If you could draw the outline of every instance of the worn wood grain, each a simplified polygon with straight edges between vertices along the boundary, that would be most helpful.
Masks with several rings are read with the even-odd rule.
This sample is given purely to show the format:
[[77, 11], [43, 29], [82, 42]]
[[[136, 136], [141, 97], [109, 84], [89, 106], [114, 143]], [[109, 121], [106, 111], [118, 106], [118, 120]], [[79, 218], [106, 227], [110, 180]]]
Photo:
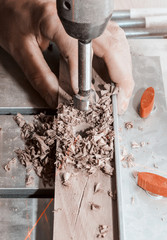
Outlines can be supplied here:
[[[89, 176], [85, 173], [81, 172], [74, 174], [72, 178], [70, 187], [63, 186], [61, 182], [61, 173], [57, 170], [55, 181], [55, 194], [54, 217], [54, 240], [69, 240], [71, 239], [76, 240], [80, 239], [84, 240], [91, 239], [97, 239], [98, 229], [99, 225], [103, 224], [109, 226], [109, 230], [107, 235], [105, 238], [106, 240], [113, 239], [114, 235], [113, 230], [113, 209], [112, 198], [108, 196], [108, 191], [112, 191], [112, 184], [111, 177], [103, 174], [99, 170], [96, 174]], [[60, 64], [60, 68], [59, 79], [60, 83], [59, 96], [59, 102], [63, 102], [67, 99], [69, 100], [72, 93], [70, 86], [70, 81], [67, 85], [67, 81], [70, 79], [66, 63], [61, 59]], [[94, 193], [94, 185], [99, 182], [101, 183], [101, 191], [97, 193]], [[91, 203], [99, 204], [100, 209], [91, 210]], [[94, 71], [94, 76], [96, 79], [96, 87], [99, 80], [100, 85], [102, 81]]]

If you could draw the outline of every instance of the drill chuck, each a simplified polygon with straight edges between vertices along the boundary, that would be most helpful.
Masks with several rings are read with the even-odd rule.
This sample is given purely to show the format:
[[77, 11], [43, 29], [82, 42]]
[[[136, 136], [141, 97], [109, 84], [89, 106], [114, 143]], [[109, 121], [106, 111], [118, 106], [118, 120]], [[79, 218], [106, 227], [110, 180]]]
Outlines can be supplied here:
[[57, 8], [59, 17], [67, 33], [71, 36], [84, 42], [84, 41], [88, 42], [93, 39], [96, 38], [101, 35], [105, 28], [107, 24], [107, 23], [111, 17], [113, 10], [113, 0], [57, 0]]

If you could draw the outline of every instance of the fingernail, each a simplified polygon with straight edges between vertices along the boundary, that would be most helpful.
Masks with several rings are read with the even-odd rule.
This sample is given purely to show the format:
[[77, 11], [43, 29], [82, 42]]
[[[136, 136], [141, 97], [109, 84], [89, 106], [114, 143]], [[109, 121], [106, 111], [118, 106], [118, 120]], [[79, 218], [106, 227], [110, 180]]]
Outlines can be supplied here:
[[74, 92], [76, 95], [79, 91], [79, 88], [74, 88]]

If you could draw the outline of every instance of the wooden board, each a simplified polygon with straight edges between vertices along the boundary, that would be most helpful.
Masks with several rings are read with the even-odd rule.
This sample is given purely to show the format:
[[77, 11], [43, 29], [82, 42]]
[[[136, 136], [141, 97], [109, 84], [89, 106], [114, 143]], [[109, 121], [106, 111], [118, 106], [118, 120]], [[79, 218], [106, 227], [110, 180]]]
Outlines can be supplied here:
[[[94, 175], [88, 176], [84, 173], [79, 172], [76, 176], [72, 178], [71, 186], [67, 187], [63, 186], [60, 172], [57, 171], [55, 181], [55, 194], [54, 217], [54, 240], [76, 240], [80, 239], [84, 240], [89, 239], [97, 239], [98, 229], [99, 225], [109, 225], [109, 230], [107, 235], [105, 238], [106, 240], [113, 239], [115, 232], [114, 232], [117, 228], [115, 218], [113, 219], [115, 209], [115, 203], [113, 204], [112, 198], [108, 196], [108, 191], [113, 191], [113, 184], [110, 176], [105, 175], [100, 172], [95, 173]], [[59, 96], [59, 102], [64, 102], [71, 97], [68, 95], [72, 95], [72, 91], [70, 88], [70, 81], [67, 85], [67, 81], [70, 79], [68, 69], [66, 64], [61, 58], [60, 64], [60, 68], [59, 79], [60, 83]], [[94, 193], [94, 185], [100, 181], [101, 185], [102, 191], [98, 193]], [[101, 206], [101, 208], [96, 210], [91, 210], [90, 206], [92, 202]], [[96, 87], [99, 80], [101, 81], [97, 74], [93, 74], [96, 79]]]

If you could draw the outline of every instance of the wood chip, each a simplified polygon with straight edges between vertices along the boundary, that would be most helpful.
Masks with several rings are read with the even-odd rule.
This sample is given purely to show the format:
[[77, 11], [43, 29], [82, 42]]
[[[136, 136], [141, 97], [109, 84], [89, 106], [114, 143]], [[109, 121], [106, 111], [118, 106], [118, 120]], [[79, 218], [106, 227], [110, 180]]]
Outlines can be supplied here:
[[21, 129], [21, 137], [25, 144], [25, 149], [17, 149], [15, 152], [18, 158], [22, 165], [29, 169], [29, 168], [33, 168], [37, 175], [43, 179], [44, 185], [49, 184], [51, 187], [54, 183], [55, 171], [56, 151], [56, 120], [55, 116], [47, 116], [41, 112], [39, 115], [34, 116], [33, 122], [29, 123], [24, 120], [24, 116], [18, 113], [14, 118], [16, 122]]
[[128, 154], [122, 158], [122, 161], [127, 164], [125, 165], [129, 168], [136, 166], [135, 165], [134, 160], [134, 156], [132, 154]]
[[105, 238], [105, 237], [107, 234], [109, 230], [109, 226], [107, 225], [99, 225], [99, 229], [98, 227], [99, 231], [98, 235], [97, 233], [97, 238]]
[[26, 178], [26, 182], [25, 180], [26, 186], [33, 185], [34, 183], [34, 177], [30, 175], [27, 175]]
[[128, 130], [133, 128], [133, 122], [126, 122], [125, 124], [125, 128], [128, 129]]
[[6, 164], [4, 168], [6, 172], [9, 172], [13, 166], [14, 165], [15, 165], [17, 160], [15, 159], [17, 158], [14, 158], [7, 163], [9, 164]]
[[137, 142], [133, 141], [132, 143], [131, 141], [131, 148], [136, 149], [140, 148], [140, 146]]
[[154, 168], [158, 168], [157, 169], [159, 168], [157, 164], [155, 163], [153, 164]]
[[102, 207], [100, 205], [93, 203], [92, 202], [90, 206], [91, 210], [100, 209]]
[[134, 178], [135, 180], [137, 178], [138, 174], [138, 172], [137, 171], [133, 171], [132, 174], [132, 175]]
[[122, 151], [122, 155], [123, 157], [127, 155], [127, 151], [125, 147], [123, 147]]
[[67, 172], [65, 172], [62, 176], [62, 184], [65, 186], [70, 186], [70, 181], [71, 173]]
[[131, 197], [131, 203], [132, 205], [136, 202], [135, 201], [134, 197]]
[[97, 193], [101, 191], [102, 190], [101, 187], [101, 183], [96, 183], [94, 186], [94, 193]]
[[108, 191], [107, 193], [109, 197], [113, 198], [113, 194], [112, 191]]
[[139, 126], [138, 129], [138, 130], [143, 131], [143, 127]]
[[140, 142], [140, 146], [143, 147], [147, 144], [144, 142]]

